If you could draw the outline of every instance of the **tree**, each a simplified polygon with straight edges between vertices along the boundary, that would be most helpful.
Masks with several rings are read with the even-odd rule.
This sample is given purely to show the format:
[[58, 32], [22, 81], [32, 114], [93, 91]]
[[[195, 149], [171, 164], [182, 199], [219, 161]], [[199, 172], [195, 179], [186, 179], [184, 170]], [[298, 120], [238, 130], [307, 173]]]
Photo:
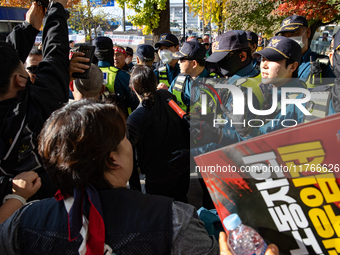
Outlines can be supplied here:
[[73, 29], [79, 30], [83, 30], [85, 35], [86, 41], [92, 41], [92, 28], [94, 32], [94, 37], [96, 37], [98, 33], [97, 32], [98, 27], [103, 26], [109, 29], [108, 20], [112, 21], [111, 14], [104, 12], [100, 5], [91, 2], [87, 0], [87, 5], [85, 6], [80, 3], [72, 7], [70, 12], [71, 14], [68, 22]]
[[272, 10], [276, 8], [279, 5], [275, 2], [270, 0], [255, 1], [251, 0], [236, 1], [238, 0], [230, 0], [229, 2], [228, 11], [226, 19], [227, 26], [229, 30], [239, 30], [252, 31], [256, 33], [261, 33], [267, 36], [267, 37], [271, 37], [275, 31], [277, 31], [283, 18], [271, 14]]
[[229, 6], [229, 1], [225, 0], [203, 0], [204, 2], [204, 11], [202, 8], [202, 0], [188, 0], [189, 12], [194, 12], [194, 16], [198, 15], [201, 19], [204, 18], [204, 25], [207, 25], [210, 21], [213, 23], [217, 24], [219, 32], [219, 34], [224, 31], [225, 27], [224, 28], [225, 22], [225, 18], [227, 14], [227, 10]]
[[146, 1], [138, 0], [117, 0], [117, 2], [122, 9], [126, 3], [127, 8], [134, 10], [135, 14], [132, 16], [128, 15], [128, 19], [130, 19], [134, 26], [143, 26], [143, 34], [148, 34], [152, 32], [153, 36], [153, 40], [154, 44], [159, 41], [159, 38], [162, 33], [170, 33], [170, 9], [169, 0], [144, 0]]
[[282, 17], [286, 17], [294, 14], [298, 15], [305, 16], [309, 23], [310, 28], [312, 33], [310, 39], [311, 40], [316, 30], [321, 26], [329, 24], [339, 20], [340, 18], [340, 11], [339, 13], [340, 5], [340, 1], [336, 0], [288, 0], [284, 1], [280, 0], [272, 0], [281, 4], [272, 12], [273, 15], [277, 15]]
[[[30, 0], [0, 0], [0, 5], [3, 6], [21, 7], [25, 8], [29, 8], [31, 5], [32, 1]], [[69, 8], [73, 6], [78, 4], [81, 1], [79, 0], [69, 0], [68, 3], [67, 8]]]

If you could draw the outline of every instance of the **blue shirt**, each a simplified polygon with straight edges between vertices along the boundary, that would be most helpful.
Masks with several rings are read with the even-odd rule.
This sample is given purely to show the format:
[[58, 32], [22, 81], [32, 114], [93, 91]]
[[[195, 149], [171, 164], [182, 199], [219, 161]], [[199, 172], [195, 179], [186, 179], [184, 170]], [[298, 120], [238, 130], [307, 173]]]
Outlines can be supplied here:
[[[177, 62], [174, 68], [172, 67], [168, 64], [166, 64], [167, 74], [167, 76], [169, 84], [172, 84], [173, 80], [179, 75], [180, 71], [179, 65]], [[158, 84], [159, 82], [159, 69], [155, 69], [154, 72], [157, 78]]]
[[[189, 75], [185, 81], [184, 90], [182, 94], [182, 100], [185, 105], [190, 105], [191, 91], [191, 89], [193, 81], [191, 77]], [[203, 78], [205, 78], [209, 76], [209, 72], [205, 67], [204, 69], [201, 73], [196, 79]], [[195, 102], [199, 99], [200, 93], [198, 87], [195, 91], [195, 98], [192, 100]], [[172, 91], [177, 79], [177, 77], [176, 77], [171, 84], [168, 91], [172, 93]]]

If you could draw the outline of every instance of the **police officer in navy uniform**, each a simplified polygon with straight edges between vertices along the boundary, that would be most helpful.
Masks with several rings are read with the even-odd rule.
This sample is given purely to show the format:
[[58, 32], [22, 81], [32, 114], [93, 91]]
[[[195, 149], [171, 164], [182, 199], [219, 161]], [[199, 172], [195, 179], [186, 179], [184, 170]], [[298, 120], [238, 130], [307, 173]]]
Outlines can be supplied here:
[[[311, 35], [311, 30], [308, 26], [308, 23], [305, 17], [297, 15], [292, 15], [282, 21], [280, 29], [276, 34], [291, 38], [297, 41], [300, 45], [302, 49], [302, 57], [298, 72], [298, 77], [304, 81], [310, 89], [319, 85], [330, 83], [330, 78], [334, 78], [327, 56], [317, 54], [316, 52], [313, 52], [309, 46], [309, 39]], [[312, 67], [312, 74], [311, 71], [311, 59], [313, 63], [315, 63]], [[322, 78], [327, 78], [329, 79], [319, 79], [321, 73]], [[320, 63], [316, 63], [317, 60]]]
[[154, 49], [151, 45], [143, 44], [139, 44], [137, 48], [136, 55], [137, 65], [147, 65], [151, 67], [155, 58], [154, 53]]
[[[284, 128], [281, 121], [285, 120], [285, 126], [291, 125], [297, 123], [302, 123], [304, 118], [304, 113], [294, 104], [289, 104], [286, 109], [286, 115], [281, 115], [281, 88], [300, 88], [307, 89], [306, 84], [298, 78], [298, 70], [299, 62], [301, 59], [301, 48], [298, 43], [291, 39], [281, 36], [274, 36], [271, 40], [268, 46], [263, 50], [254, 54], [262, 56], [261, 69], [262, 81], [266, 89], [266, 95], [261, 110], [269, 110], [272, 106], [272, 101], [274, 90], [272, 90], [273, 86], [277, 88], [277, 108], [271, 115], [262, 117], [265, 119], [272, 119], [279, 120], [274, 122], [270, 121], [259, 127], [255, 127], [249, 135], [245, 136], [241, 136], [235, 129], [231, 129], [226, 125], [225, 127], [218, 129], [206, 126], [205, 131], [209, 130], [213, 135], [212, 142], [221, 146], [225, 146], [251, 138], [259, 135], [269, 133]], [[304, 97], [304, 94], [298, 93], [289, 93], [287, 98], [294, 99], [299, 99]], [[209, 144], [206, 148], [199, 150], [205, 152], [213, 150], [219, 147]], [[290, 120], [294, 118], [294, 122]]]
[[232, 30], [234, 31], [229, 31], [217, 37], [214, 43], [214, 51], [210, 57], [206, 59], [207, 65], [208, 70], [212, 70], [215, 72], [217, 72], [224, 77], [228, 78], [228, 84], [234, 84], [239, 78], [248, 77], [253, 77], [258, 76], [260, 72], [253, 67], [252, 61], [252, 57], [248, 42], [246, 33], [241, 30]]
[[336, 77], [334, 81], [334, 84], [324, 85], [316, 87], [311, 90], [311, 102], [306, 103], [306, 107], [312, 114], [304, 117], [304, 122], [315, 120], [340, 112], [340, 34], [338, 31], [334, 36], [334, 48], [330, 54], [329, 57], [332, 68], [332, 70]]
[[160, 41], [154, 45], [156, 50], [157, 48], [159, 56], [161, 60], [160, 62], [154, 65], [154, 71], [157, 77], [158, 83], [164, 83], [169, 88], [172, 82], [178, 75], [180, 71], [178, 63], [178, 59], [172, 59], [171, 54], [179, 51], [179, 42], [176, 36], [170, 33], [165, 33], [160, 36]]
[[[247, 39], [249, 44], [249, 46], [251, 50], [251, 55], [253, 56], [253, 53], [257, 51], [256, 50], [258, 46], [258, 35], [256, 33], [249, 31], [245, 31], [247, 35]], [[253, 58], [252, 62], [254, 67], [259, 70], [260, 68], [260, 60], [254, 57]]]
[[138, 106], [138, 102], [136, 97], [131, 91], [129, 87], [130, 75], [126, 72], [114, 66], [114, 55], [113, 44], [111, 39], [107, 37], [98, 37], [93, 40], [93, 44], [96, 48], [95, 51], [95, 55], [98, 59], [98, 67], [102, 70], [103, 74], [103, 82], [106, 87], [105, 96], [116, 102], [117, 104], [123, 111], [127, 116]]
[[179, 59], [179, 63], [181, 72], [174, 80], [170, 86], [169, 91], [175, 95], [177, 99], [178, 104], [184, 111], [193, 113], [195, 106], [197, 101], [197, 106], [199, 106], [199, 102], [200, 92], [198, 87], [194, 87], [195, 91], [192, 91], [192, 87], [194, 80], [202, 78], [212, 78], [216, 76], [213, 72], [211, 75], [205, 67], [205, 62], [206, 50], [204, 46], [197, 41], [191, 41], [187, 42], [184, 42], [182, 47], [180, 51], [171, 55], [175, 59]]

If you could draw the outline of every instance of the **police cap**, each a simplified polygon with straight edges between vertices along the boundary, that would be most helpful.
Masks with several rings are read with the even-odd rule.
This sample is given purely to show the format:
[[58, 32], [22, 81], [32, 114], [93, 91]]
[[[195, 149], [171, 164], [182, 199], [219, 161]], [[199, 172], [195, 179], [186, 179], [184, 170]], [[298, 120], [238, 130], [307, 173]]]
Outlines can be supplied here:
[[275, 61], [273, 62], [279, 61], [285, 59], [291, 59], [294, 61], [298, 62], [300, 64], [301, 59], [302, 55], [302, 51], [300, 45], [295, 41], [289, 38], [282, 36], [274, 36], [266, 48], [260, 51], [254, 53], [253, 56], [257, 57], [258, 56], [262, 56], [269, 60], [270, 61]]
[[248, 48], [249, 46], [246, 33], [244, 31], [240, 30], [232, 30], [234, 31], [229, 31], [217, 37], [216, 40], [215, 45], [214, 52], [211, 56], [206, 59], [207, 62], [217, 63], [225, 57], [231, 52], [236, 50]]
[[157, 50], [161, 45], [163, 45], [167, 47], [175, 46], [179, 45], [179, 43], [178, 38], [174, 35], [170, 33], [165, 33], [160, 36], [160, 41], [154, 45]]
[[143, 60], [149, 61], [154, 59], [154, 48], [150, 45], [145, 44], [142, 44], [138, 45], [136, 53], [137, 57]]
[[297, 31], [300, 27], [305, 26], [303, 27], [308, 27], [308, 23], [305, 17], [297, 15], [292, 15], [283, 20], [281, 24], [280, 31], [275, 34], [276, 35], [277, 35], [283, 32], [293, 32]]
[[191, 41], [187, 42], [184, 42], [182, 47], [179, 52], [173, 53], [172, 55], [173, 59], [181, 59], [179, 58], [193, 59], [197, 60], [204, 59], [206, 54], [206, 50], [204, 46], [197, 41]]

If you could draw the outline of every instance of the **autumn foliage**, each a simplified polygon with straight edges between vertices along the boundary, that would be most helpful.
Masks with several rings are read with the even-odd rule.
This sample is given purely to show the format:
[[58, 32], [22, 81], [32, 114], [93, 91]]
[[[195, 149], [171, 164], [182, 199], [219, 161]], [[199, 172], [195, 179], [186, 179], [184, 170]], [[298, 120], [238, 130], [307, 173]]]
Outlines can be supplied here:
[[326, 0], [292, 0], [288, 1], [272, 0], [272, 1], [276, 2], [280, 1], [281, 3], [277, 9], [273, 10], [272, 14], [275, 15], [282, 16], [286, 17], [292, 15], [298, 15], [305, 16], [307, 20], [319, 20], [323, 23], [328, 23], [336, 19], [339, 14], [339, 10], [336, 7], [340, 4], [330, 4], [330, 1]]
[[[31, 5], [32, 1], [24, 0], [0, 0], [0, 5], [3, 6], [18, 7], [29, 8]], [[67, 8], [74, 6], [80, 2], [80, 0], [69, 0], [67, 6]]]

